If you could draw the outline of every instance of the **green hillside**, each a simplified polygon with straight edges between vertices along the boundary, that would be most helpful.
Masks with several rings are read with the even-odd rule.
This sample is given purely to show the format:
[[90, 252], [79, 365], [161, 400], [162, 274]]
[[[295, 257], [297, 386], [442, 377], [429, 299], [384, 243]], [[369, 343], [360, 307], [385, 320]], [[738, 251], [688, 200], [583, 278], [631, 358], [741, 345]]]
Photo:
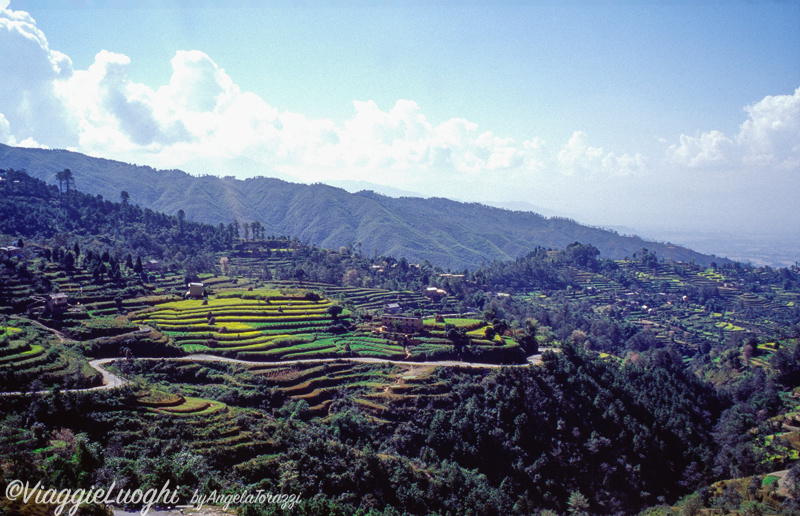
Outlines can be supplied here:
[[[310, 514], [379, 516], [469, 514], [799, 514], [800, 505], [800, 271], [720, 262], [707, 266], [665, 260], [652, 249], [639, 248], [626, 260], [603, 259], [595, 245], [572, 242], [561, 249], [536, 247], [513, 260], [495, 261], [458, 273], [399, 257], [366, 254], [356, 246], [325, 250], [291, 238], [238, 233], [245, 225], [210, 225], [136, 206], [50, 185], [17, 171], [3, 171], [0, 192], [0, 491], [14, 479], [40, 479], [59, 489], [111, 483], [141, 489], [180, 486], [180, 502], [189, 503], [193, 492], [262, 490], [299, 496], [294, 510], [254, 504], [237, 507], [240, 515]], [[0, 513], [25, 514], [34, 511], [0, 497]], [[384, 317], [397, 310], [403, 320]]]
[[620, 236], [614, 232], [585, 226], [560, 218], [546, 218], [530, 212], [519, 212], [438, 198], [390, 198], [370, 192], [349, 193], [341, 189], [319, 184], [301, 185], [264, 177], [241, 180], [211, 176], [194, 177], [177, 170], [165, 171], [87, 156], [67, 151], [19, 148], [0, 145], [0, 168], [26, 169], [33, 176], [55, 185], [58, 171], [71, 169], [79, 190], [116, 200], [123, 189], [131, 195], [131, 202], [142, 207], [173, 214], [182, 209], [189, 220], [213, 224], [250, 221], [260, 221], [267, 234], [290, 235], [328, 249], [350, 244], [360, 244], [363, 252], [405, 257], [410, 262], [428, 261], [442, 267], [454, 269], [473, 268], [484, 262], [512, 259], [525, 254], [536, 246], [562, 248], [575, 241], [594, 244], [606, 258], [621, 259], [646, 246], [665, 258], [701, 264], [710, 263], [714, 258], [677, 246], [646, 241], [637, 237]]

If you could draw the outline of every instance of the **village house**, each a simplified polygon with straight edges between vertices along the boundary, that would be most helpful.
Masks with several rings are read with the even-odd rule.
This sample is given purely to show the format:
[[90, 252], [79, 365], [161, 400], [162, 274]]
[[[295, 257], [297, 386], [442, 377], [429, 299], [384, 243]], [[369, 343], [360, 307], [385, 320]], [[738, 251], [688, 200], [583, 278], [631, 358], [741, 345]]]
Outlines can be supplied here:
[[49, 294], [46, 298], [46, 304], [48, 312], [58, 312], [67, 310], [69, 307], [69, 296], [65, 293], [57, 293], [53, 294]]
[[194, 282], [188, 284], [188, 290], [185, 295], [187, 297], [200, 298], [204, 297], [204, 283], [199, 283]]
[[431, 299], [439, 299], [443, 297], [447, 296], [447, 292], [441, 289], [434, 287], [427, 287], [423, 293], [427, 297]]
[[384, 305], [384, 313], [391, 314], [398, 314], [402, 312], [402, 306], [398, 303], [389, 303]]
[[16, 256], [18, 255], [22, 255], [22, 250], [19, 246], [9, 245], [11, 246], [0, 247], [0, 251], [10, 257]]
[[391, 331], [397, 328], [404, 333], [414, 333], [414, 332], [423, 330], [423, 318], [418, 316], [410, 316], [387, 314], [382, 314], [381, 321], [385, 329]]
[[157, 260], [152, 259], [147, 261], [144, 265], [147, 270], [153, 272], [161, 272], [161, 266], [159, 261]]

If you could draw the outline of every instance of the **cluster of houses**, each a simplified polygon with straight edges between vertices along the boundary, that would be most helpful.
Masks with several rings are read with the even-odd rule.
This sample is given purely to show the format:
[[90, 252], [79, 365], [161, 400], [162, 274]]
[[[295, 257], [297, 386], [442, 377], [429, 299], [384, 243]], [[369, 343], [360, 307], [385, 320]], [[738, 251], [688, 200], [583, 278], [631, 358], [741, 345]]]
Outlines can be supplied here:
[[[384, 309], [381, 318], [381, 323], [384, 331], [398, 331], [404, 333], [414, 333], [423, 330], [423, 317], [403, 314], [403, 307], [398, 303], [389, 303], [384, 305]], [[447, 291], [436, 287], [427, 287], [423, 292], [423, 296], [435, 301], [447, 296]]]
[[430, 298], [428, 299], [437, 300], [447, 296], [447, 292], [446, 291], [436, 287], [427, 287], [423, 293], [424, 296]]

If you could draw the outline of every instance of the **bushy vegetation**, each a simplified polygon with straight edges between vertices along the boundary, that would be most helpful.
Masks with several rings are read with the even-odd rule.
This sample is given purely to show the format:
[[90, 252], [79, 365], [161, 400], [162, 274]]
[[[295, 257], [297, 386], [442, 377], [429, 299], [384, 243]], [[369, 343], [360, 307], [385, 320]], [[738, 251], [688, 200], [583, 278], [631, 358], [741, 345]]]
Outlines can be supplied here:
[[[236, 223], [211, 226], [140, 209], [124, 194], [118, 204], [81, 193], [62, 180], [61, 190], [12, 171], [0, 197], [0, 230], [22, 249], [0, 255], [0, 383], [3, 391], [48, 391], [0, 397], [0, 488], [10, 479], [43, 479], [51, 486], [75, 488], [99, 483], [158, 488], [168, 479], [188, 496], [195, 490], [254, 488], [301, 495], [295, 514], [529, 514], [698, 513], [702, 508], [745, 514], [797, 512], [796, 496], [800, 493], [800, 275], [797, 268], [776, 269], [723, 262], [701, 266], [664, 260], [645, 248], [623, 260], [602, 259], [596, 246], [574, 242], [561, 249], [535, 247], [521, 257], [455, 273], [428, 264], [362, 253], [356, 245], [327, 251], [293, 239], [265, 235], [263, 227]], [[88, 361], [102, 357], [119, 358], [108, 368], [125, 379], [125, 387], [106, 391], [86, 391], [103, 380]], [[423, 317], [423, 330], [404, 334], [400, 325], [383, 326], [379, 316], [390, 302], [404, 314]], [[47, 295], [67, 294], [68, 307], [49, 309]], [[276, 514], [279, 507], [242, 507], [242, 514]], [[203, 297], [186, 296], [191, 281], [204, 283]], [[365, 357], [395, 361], [381, 364], [352, 362]], [[480, 362], [481, 368], [459, 367], [459, 362]], [[199, 352], [216, 359], [185, 358]], [[520, 365], [530, 356], [538, 365]], [[438, 368], [437, 360], [456, 364]]]

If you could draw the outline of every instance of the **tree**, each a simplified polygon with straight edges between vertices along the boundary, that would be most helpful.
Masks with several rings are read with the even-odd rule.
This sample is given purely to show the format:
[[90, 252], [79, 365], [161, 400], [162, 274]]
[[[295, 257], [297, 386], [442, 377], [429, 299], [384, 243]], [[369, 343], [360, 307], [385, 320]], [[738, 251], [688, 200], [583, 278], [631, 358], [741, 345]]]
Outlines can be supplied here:
[[71, 270], [74, 268], [75, 262], [75, 257], [72, 251], [68, 251], [65, 256], [64, 265], [66, 270]]
[[181, 208], [177, 213], [178, 222], [179, 230], [179, 234], [183, 234], [184, 229], [185, 213]]
[[123, 206], [127, 206], [130, 198], [130, 196], [128, 192], [124, 190], [122, 190], [120, 194], [120, 196], [121, 202]]
[[568, 500], [568, 505], [570, 514], [582, 516], [588, 514], [589, 503], [587, 499], [584, 495], [578, 491], [572, 491]]
[[331, 315], [332, 319], [336, 319], [343, 311], [342, 307], [338, 305], [331, 305], [327, 310], [327, 314]]
[[791, 494], [796, 498], [800, 497], [800, 462], [795, 462], [794, 464], [785, 477], [786, 484]]
[[597, 256], [601, 253], [597, 248], [590, 244], [580, 244], [579, 242], [575, 242], [566, 246], [565, 251], [566, 257], [569, 263], [582, 267], [586, 267], [592, 270], [597, 270]]
[[463, 344], [467, 338], [464, 328], [456, 328], [454, 324], [447, 323], [445, 326], [445, 337], [452, 342], [453, 346], [459, 346]]
[[523, 326], [523, 331], [522, 335], [515, 338], [517, 342], [528, 355], [536, 355], [539, 351], [536, 336], [538, 322], [534, 319], [527, 319]]
[[141, 257], [142, 256], [137, 256], [137, 259], [135, 264], [133, 267], [134, 272], [138, 274], [142, 272], [143, 268]]
[[64, 170], [57, 173], [56, 177], [59, 183], [59, 193], [60, 197], [68, 199], [71, 191], [75, 188], [74, 177], [72, 172], [68, 169], [64, 169]]

